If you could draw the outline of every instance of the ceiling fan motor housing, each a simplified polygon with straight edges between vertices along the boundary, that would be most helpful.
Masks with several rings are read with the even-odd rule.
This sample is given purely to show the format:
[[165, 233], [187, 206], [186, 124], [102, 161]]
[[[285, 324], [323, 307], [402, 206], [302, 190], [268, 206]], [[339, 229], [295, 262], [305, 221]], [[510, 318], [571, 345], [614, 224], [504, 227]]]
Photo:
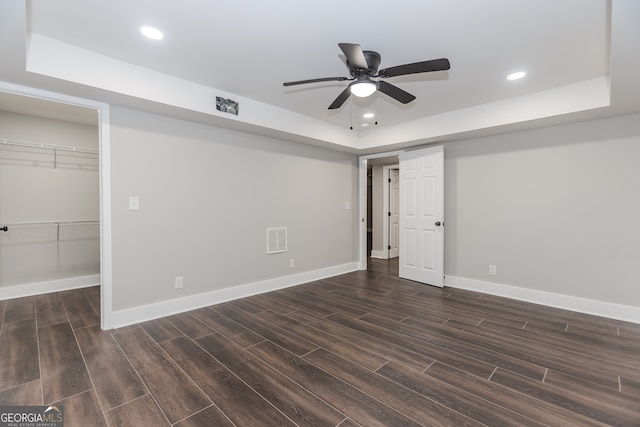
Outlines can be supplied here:
[[363, 51], [364, 56], [366, 60], [368, 66], [368, 70], [361, 70], [354, 68], [352, 64], [347, 60], [347, 65], [349, 70], [352, 77], [357, 78], [363, 75], [374, 76], [377, 74], [379, 66], [381, 62], [381, 57], [379, 53], [372, 51]]

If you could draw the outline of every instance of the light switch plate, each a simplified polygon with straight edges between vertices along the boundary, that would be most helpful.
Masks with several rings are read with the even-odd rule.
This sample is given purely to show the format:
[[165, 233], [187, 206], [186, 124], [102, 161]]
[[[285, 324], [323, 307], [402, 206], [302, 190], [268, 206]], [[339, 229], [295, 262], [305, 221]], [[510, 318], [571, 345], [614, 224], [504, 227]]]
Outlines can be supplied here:
[[139, 209], [139, 197], [135, 196], [130, 196], [129, 199], [129, 210], [134, 211], [140, 210]]

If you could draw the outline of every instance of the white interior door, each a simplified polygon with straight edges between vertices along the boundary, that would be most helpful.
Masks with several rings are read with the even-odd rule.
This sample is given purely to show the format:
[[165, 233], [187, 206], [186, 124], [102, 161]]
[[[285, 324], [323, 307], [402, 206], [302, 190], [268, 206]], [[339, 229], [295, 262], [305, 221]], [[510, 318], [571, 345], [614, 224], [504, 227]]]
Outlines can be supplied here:
[[399, 256], [399, 169], [390, 169], [389, 172], [389, 258], [395, 258]]
[[444, 241], [443, 204], [444, 200], [443, 151], [443, 146], [436, 146], [423, 149], [400, 153], [400, 211], [399, 220], [400, 236], [399, 273], [400, 277], [440, 287], [444, 286], [444, 259], [443, 250]]

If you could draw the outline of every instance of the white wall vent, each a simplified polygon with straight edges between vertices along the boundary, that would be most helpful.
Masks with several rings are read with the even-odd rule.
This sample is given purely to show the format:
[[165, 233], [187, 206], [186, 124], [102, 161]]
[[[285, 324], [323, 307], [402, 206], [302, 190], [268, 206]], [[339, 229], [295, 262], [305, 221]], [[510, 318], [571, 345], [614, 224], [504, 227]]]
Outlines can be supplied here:
[[285, 252], [287, 251], [287, 227], [273, 227], [271, 228], [267, 228], [266, 237], [266, 246], [267, 254], [271, 254]]

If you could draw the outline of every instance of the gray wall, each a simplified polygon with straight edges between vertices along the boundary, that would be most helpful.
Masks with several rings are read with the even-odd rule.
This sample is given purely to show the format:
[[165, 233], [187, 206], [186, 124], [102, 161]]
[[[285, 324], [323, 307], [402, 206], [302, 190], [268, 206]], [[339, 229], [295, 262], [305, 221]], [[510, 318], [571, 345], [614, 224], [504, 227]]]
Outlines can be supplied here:
[[[188, 122], [117, 107], [111, 107], [111, 145], [113, 272], [113, 309], [117, 311], [143, 305], [357, 261], [358, 257], [357, 186], [357, 156], [276, 140], [271, 138]], [[266, 227], [288, 226], [288, 253], [266, 255]], [[128, 196], [139, 196], [140, 211], [128, 211]], [[174, 276], [184, 276], [184, 289], [174, 289]], [[295, 269], [289, 269], [289, 258], [295, 259]], [[352, 209], [345, 209], [345, 202], [350, 202]]]
[[[0, 146], [0, 225], [25, 222], [84, 220], [99, 220], [99, 200], [98, 157], [79, 157], [58, 156], [58, 168], [54, 169], [52, 152], [47, 150], [29, 150]], [[58, 280], [73, 277], [99, 274], [99, 226], [63, 229], [63, 240], [57, 244], [56, 230], [52, 227], [10, 228], [9, 233], [0, 232], [0, 287]], [[17, 114], [0, 112], [0, 139], [15, 140], [98, 149], [98, 125], [90, 126]]]
[[[461, 277], [640, 307], [640, 292], [638, 288], [638, 265], [640, 254], [640, 114], [445, 144], [445, 275]], [[497, 265], [497, 276], [488, 276], [488, 264]]]

